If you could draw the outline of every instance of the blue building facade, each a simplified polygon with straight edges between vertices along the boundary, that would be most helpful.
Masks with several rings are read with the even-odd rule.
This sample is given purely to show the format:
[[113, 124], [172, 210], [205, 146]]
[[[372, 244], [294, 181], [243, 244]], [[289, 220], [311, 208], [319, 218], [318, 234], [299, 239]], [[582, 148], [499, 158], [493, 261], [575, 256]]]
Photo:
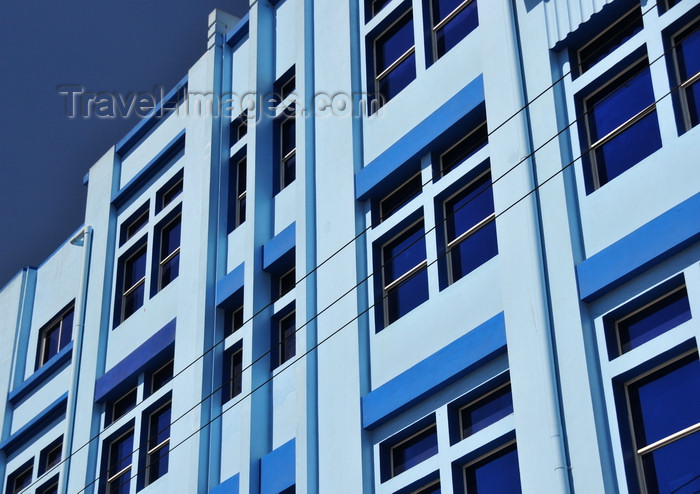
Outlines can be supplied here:
[[243, 20], [215, 10], [209, 17], [208, 50], [158, 106], [88, 171], [85, 223], [40, 266], [22, 269], [0, 292], [0, 328], [6, 346], [0, 357], [0, 475], [5, 493], [400, 493], [696, 493], [700, 488], [700, 169], [696, 158], [700, 149], [700, 7], [695, 0], [361, 0], [256, 0]]

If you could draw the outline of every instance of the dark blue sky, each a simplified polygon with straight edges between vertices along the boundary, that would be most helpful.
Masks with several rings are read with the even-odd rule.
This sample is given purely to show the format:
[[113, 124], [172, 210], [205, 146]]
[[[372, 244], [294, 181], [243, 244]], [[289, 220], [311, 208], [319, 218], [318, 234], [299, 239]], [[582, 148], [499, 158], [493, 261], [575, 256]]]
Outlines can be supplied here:
[[137, 119], [66, 119], [65, 97], [58, 93], [57, 86], [71, 84], [84, 86], [89, 92], [153, 92], [154, 86], [173, 87], [204, 52], [206, 47], [208, 13], [217, 7], [240, 17], [246, 13], [249, 0], [123, 0], [119, 2], [104, 2], [92, 0], [24, 0], [0, 3], [0, 182], [0, 288], [25, 265], [37, 266], [49, 255], [83, 222], [86, 191], [81, 179], [92, 164], [137, 123]]

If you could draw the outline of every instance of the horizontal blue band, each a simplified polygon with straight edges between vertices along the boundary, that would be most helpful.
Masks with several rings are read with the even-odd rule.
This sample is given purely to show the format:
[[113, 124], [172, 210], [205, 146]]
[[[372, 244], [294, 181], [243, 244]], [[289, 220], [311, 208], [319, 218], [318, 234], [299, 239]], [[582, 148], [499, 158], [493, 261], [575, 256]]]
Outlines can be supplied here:
[[235, 475], [229, 478], [215, 487], [210, 490], [208, 494], [239, 494], [239, 482], [240, 484], [239, 474], [235, 474]]
[[293, 256], [296, 240], [296, 228], [294, 222], [269, 241], [263, 246], [263, 269], [268, 270], [277, 270], [280, 265], [291, 268], [294, 262]]
[[60, 397], [13, 434], [7, 439], [0, 444], [0, 451], [3, 451], [6, 455], [10, 454], [21, 446], [25, 444], [32, 438], [38, 434], [55, 419], [65, 414], [67, 405], [68, 392], [64, 392]]
[[622, 284], [638, 274], [662, 262], [700, 239], [700, 192], [659, 216], [603, 250], [582, 262], [576, 267], [580, 299], [589, 302]]
[[164, 149], [160, 152], [145, 166], [123, 187], [118, 191], [112, 199], [114, 206], [118, 208], [123, 204], [153, 178], [180, 153], [184, 151], [185, 141], [185, 129], [183, 129], [166, 145]]
[[216, 292], [216, 306], [230, 309], [234, 308], [242, 303], [242, 292], [244, 285], [244, 263], [241, 263], [217, 283]]
[[296, 484], [296, 452], [295, 439], [292, 439], [266, 455], [261, 460], [261, 479], [260, 494], [277, 494]]
[[404, 411], [420, 401], [442, 389], [485, 363], [506, 352], [505, 315], [501, 312], [451, 343], [366, 395], [362, 399], [362, 416], [364, 428], [372, 429]]
[[126, 389], [135, 385], [137, 377], [147, 367], [149, 363], [153, 363], [153, 367], [157, 367], [165, 354], [175, 343], [176, 321], [175, 318], [161, 329], [97, 380], [95, 388], [95, 402], [102, 402]]
[[480, 75], [434, 112], [397, 141], [385, 151], [356, 174], [355, 180], [356, 190], [356, 199], [361, 200], [366, 200], [372, 195], [372, 191], [391, 175], [414, 159], [418, 158], [423, 154], [446, 132], [455, 126], [458, 122], [484, 102], [483, 77]]
[[41, 386], [45, 382], [52, 377], [63, 368], [66, 363], [71, 361], [72, 356], [73, 342], [71, 341], [53, 357], [16, 388], [8, 395], [8, 402], [15, 404], [29, 394]]
[[132, 129], [129, 133], [116, 144], [115, 150], [118, 155], [123, 157], [129, 153], [133, 147], [157, 125], [159, 121], [173, 111], [179, 102], [184, 101], [188, 85], [188, 78], [187, 75], [178, 82], [176, 86], [169, 91], [156, 105], [152, 113], [147, 117], [143, 119], [136, 125]]
[[225, 41], [229, 46], [233, 46], [247, 36], [249, 32], [249, 15], [248, 13], [225, 35]]

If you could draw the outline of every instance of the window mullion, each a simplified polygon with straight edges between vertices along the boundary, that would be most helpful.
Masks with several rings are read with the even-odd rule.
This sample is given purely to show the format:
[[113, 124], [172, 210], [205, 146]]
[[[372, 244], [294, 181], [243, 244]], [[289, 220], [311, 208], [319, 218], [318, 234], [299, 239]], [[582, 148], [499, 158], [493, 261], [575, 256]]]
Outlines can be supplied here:
[[696, 432], [700, 431], [700, 422], [699, 422], [682, 430], [670, 435], [655, 442], [642, 448], [638, 449], [637, 453], [640, 455], [643, 455], [656, 450], [673, 442], [683, 438], [692, 434]]
[[630, 118], [591, 145], [591, 150], [602, 146], [623, 132], [656, 109], [654, 102], [635, 115]]
[[427, 260], [424, 260], [418, 264], [405, 273], [395, 280], [391, 282], [385, 287], [385, 291], [389, 292], [390, 291], [423, 269], [427, 266]]
[[378, 75], [376, 76], [376, 80], [379, 81], [385, 77], [397, 67], [404, 61], [414, 53], [415, 49], [415, 44], [414, 44], [396, 60], [392, 63]]
[[433, 31], [437, 32], [452, 20], [474, 0], [465, 0], [451, 12], [442, 20], [433, 27]]

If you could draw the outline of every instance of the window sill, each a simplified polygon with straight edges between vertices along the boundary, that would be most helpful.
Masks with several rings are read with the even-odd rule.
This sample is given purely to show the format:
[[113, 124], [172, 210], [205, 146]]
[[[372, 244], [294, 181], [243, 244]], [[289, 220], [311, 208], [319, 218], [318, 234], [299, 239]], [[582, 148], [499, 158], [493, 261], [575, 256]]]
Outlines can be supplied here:
[[73, 342], [72, 341], [56, 355], [13, 390], [8, 396], [8, 401], [14, 405], [39, 387], [45, 382], [53, 377], [57, 372], [63, 368], [64, 364], [72, 359]]

